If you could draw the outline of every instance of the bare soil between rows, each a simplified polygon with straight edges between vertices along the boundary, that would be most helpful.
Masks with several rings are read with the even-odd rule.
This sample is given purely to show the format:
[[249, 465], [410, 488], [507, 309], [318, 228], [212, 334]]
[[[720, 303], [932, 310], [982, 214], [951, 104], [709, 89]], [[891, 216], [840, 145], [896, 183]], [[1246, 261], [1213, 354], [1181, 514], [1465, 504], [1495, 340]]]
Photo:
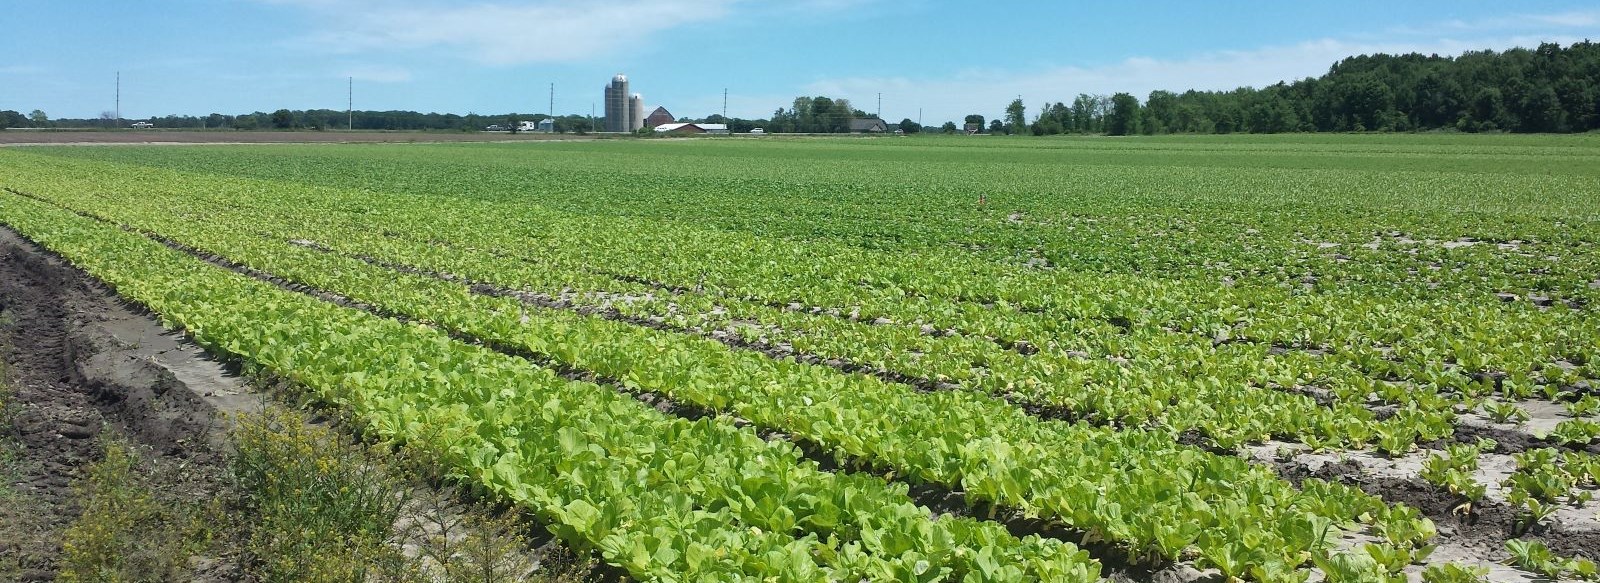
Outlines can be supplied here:
[[[222, 367], [162, 328], [91, 279], [5, 229], [0, 229], [0, 356], [6, 364], [10, 422], [0, 429], [21, 447], [6, 484], [15, 495], [0, 518], [17, 527], [8, 540], [0, 540], [0, 577], [24, 581], [54, 581], [62, 557], [61, 534], [81, 512], [72, 484], [103, 454], [102, 438], [119, 438], [141, 447], [143, 463], [178, 478], [168, 489], [183, 499], [202, 504], [222, 492], [221, 410], [241, 409], [258, 398], [238, 392], [244, 384], [229, 380]], [[200, 561], [215, 566], [193, 574], [196, 580], [236, 580], [239, 574], [228, 570], [229, 561]]]
[[169, 145], [308, 143], [334, 143], [527, 142], [589, 140], [595, 137], [570, 134], [550, 134], [479, 132], [385, 131], [247, 131], [225, 130], [204, 131], [164, 130], [52, 131], [0, 130], [0, 146], [51, 145]]
[[[234, 413], [258, 413], [276, 407], [269, 394], [275, 381], [246, 382], [226, 360], [216, 359], [179, 333], [166, 330], [145, 310], [120, 298], [99, 281], [0, 224], [0, 362], [4, 362], [6, 415], [0, 415], [0, 445], [14, 446], [22, 458], [0, 466], [0, 476], [8, 481], [0, 496], [0, 581], [54, 581], [63, 566], [62, 534], [82, 514], [82, 493], [75, 488], [87, 469], [104, 455], [104, 440], [112, 439], [138, 447], [145, 472], [177, 502], [198, 506], [233, 494], [225, 463]], [[479, 500], [462, 491], [418, 479], [396, 484], [408, 507], [397, 524], [398, 543], [409, 556], [447, 550], [435, 539], [448, 538], [455, 546], [471, 535], [498, 537], [486, 521], [504, 509], [493, 501]], [[516, 519], [526, 554], [546, 577], [531, 580], [628, 581], [620, 569], [579, 558], [532, 519]], [[249, 581], [239, 548], [225, 544], [211, 547], [214, 556], [191, 556], [190, 581]]]

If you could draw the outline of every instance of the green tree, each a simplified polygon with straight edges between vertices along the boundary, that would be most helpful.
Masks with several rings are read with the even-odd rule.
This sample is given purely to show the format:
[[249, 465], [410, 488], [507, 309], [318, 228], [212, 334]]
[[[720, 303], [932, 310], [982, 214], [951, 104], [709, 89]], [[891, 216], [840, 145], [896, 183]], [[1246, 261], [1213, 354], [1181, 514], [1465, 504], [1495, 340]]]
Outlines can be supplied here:
[[48, 127], [49, 123], [48, 115], [43, 111], [35, 108], [29, 115], [33, 127], [43, 128], [44, 127]]
[[1011, 102], [1005, 109], [1005, 114], [1006, 120], [1005, 125], [1007, 133], [1021, 133], [1026, 126], [1025, 117], [1025, 107], [1020, 97]]
[[999, 119], [995, 119], [990, 121], [989, 132], [992, 134], [1001, 134], [1005, 132], [1004, 122]]
[[1091, 133], [1101, 131], [1103, 122], [1102, 113], [1103, 109], [1099, 103], [1103, 100], [1103, 96], [1093, 96], [1086, 94], [1079, 94], [1074, 100], [1071, 106], [1071, 124], [1068, 130], [1080, 133]]
[[19, 112], [11, 110], [0, 111], [0, 129], [15, 127], [26, 127], [29, 121]]
[[1140, 107], [1138, 99], [1127, 93], [1118, 93], [1112, 96], [1110, 113], [1106, 116], [1105, 127], [1106, 134], [1119, 136], [1133, 134], [1138, 132], [1138, 123], [1140, 115]]
[[1169, 91], [1158, 90], [1150, 92], [1146, 100], [1144, 109], [1145, 113], [1144, 118], [1148, 123], [1147, 131], [1151, 133], [1168, 133], [1177, 131], [1177, 96]]
[[941, 127], [941, 132], [947, 134], [951, 134], [955, 133], [958, 129], [953, 121], [946, 121]]
[[1540, 84], [1529, 91], [1522, 98], [1519, 109], [1519, 131], [1534, 132], [1556, 132], [1565, 130], [1565, 120], [1567, 116], [1553, 88], [1546, 84]]
[[909, 118], [904, 118], [898, 125], [903, 132], [907, 134], [913, 134], [918, 133], [922, 130], [922, 126]]
[[290, 129], [294, 127], [295, 123], [295, 118], [293, 113], [287, 109], [279, 109], [271, 114], [271, 122], [274, 128], [281, 129]]
[[972, 114], [965, 116], [964, 121], [966, 125], [966, 129], [976, 128], [979, 132], [983, 130], [985, 121], [985, 117], [977, 114]]

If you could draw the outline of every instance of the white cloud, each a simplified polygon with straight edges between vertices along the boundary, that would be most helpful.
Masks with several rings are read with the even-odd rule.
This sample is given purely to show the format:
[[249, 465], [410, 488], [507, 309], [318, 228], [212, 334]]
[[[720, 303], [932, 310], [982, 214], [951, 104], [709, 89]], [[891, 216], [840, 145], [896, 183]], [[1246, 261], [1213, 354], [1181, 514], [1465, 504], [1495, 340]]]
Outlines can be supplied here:
[[1575, 10], [1566, 12], [1543, 14], [1509, 14], [1497, 17], [1472, 20], [1452, 20], [1437, 22], [1421, 26], [1398, 26], [1385, 29], [1375, 38], [1393, 38], [1397, 36], [1409, 36], [1426, 37], [1448, 32], [1453, 34], [1472, 33], [1498, 33], [1555, 32], [1565, 29], [1595, 28], [1600, 25], [1600, 10]]
[[1443, 38], [1428, 40], [1354, 41], [1327, 38], [1288, 45], [1241, 51], [1217, 51], [1181, 59], [1128, 58], [1118, 63], [1099, 67], [1059, 66], [1030, 71], [985, 69], [957, 71], [942, 77], [854, 77], [822, 80], [801, 86], [800, 93], [848, 98], [859, 107], [874, 101], [880, 91], [884, 96], [884, 117], [891, 118], [915, 117], [920, 106], [925, 124], [958, 121], [971, 112], [993, 117], [1020, 94], [1032, 117], [1045, 102], [1070, 102], [1078, 93], [1099, 94], [1128, 92], [1143, 100], [1151, 90], [1226, 90], [1244, 86], [1259, 87], [1327, 73], [1329, 66], [1345, 57], [1382, 52], [1454, 55], [1465, 51], [1537, 46], [1540, 42], [1557, 42], [1565, 45], [1582, 39], [1567, 35], [1465, 39]]
[[1573, 28], [1592, 27], [1600, 26], [1600, 11], [1575, 11], [1563, 13], [1546, 15], [1530, 15], [1526, 17], [1534, 23], [1542, 25]]
[[345, 69], [340, 76], [353, 78], [353, 80], [380, 83], [400, 83], [410, 81], [413, 75], [407, 68], [378, 65], [363, 65]]
[[327, 24], [310, 35], [293, 40], [290, 44], [318, 51], [350, 54], [429, 49], [450, 49], [469, 59], [491, 65], [582, 61], [634, 48], [653, 34], [680, 27], [713, 21], [725, 17], [736, 0], [560, 0], [485, 2], [462, 5], [429, 0], [383, 2], [376, 0], [261, 0], [268, 3], [298, 7], [312, 12], [318, 22]]

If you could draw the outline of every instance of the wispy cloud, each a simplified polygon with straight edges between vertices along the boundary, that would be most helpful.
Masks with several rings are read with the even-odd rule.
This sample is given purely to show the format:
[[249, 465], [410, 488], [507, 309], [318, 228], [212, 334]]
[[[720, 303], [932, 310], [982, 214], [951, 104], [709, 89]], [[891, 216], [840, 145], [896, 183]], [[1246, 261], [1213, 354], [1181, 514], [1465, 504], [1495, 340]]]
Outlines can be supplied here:
[[31, 75], [45, 72], [47, 69], [42, 66], [23, 64], [11, 65], [0, 66], [0, 75]]
[[324, 53], [384, 53], [419, 49], [456, 51], [462, 57], [488, 65], [508, 65], [581, 61], [613, 54], [636, 47], [651, 36], [672, 29], [723, 19], [737, 0], [612, 0], [479, 2], [465, 5], [428, 0], [382, 2], [375, 0], [261, 0], [268, 3], [297, 7], [311, 12], [323, 28], [288, 43]]
[[1594, 27], [1600, 26], [1600, 11], [1574, 11], [1562, 13], [1545, 15], [1530, 15], [1526, 17], [1533, 22], [1542, 25], [1571, 28]]
[[1565, 12], [1541, 14], [1514, 13], [1496, 17], [1467, 20], [1454, 19], [1426, 24], [1390, 27], [1363, 38], [1393, 38], [1398, 36], [1429, 37], [1444, 34], [1460, 35], [1469, 33], [1490, 34], [1512, 34], [1534, 32], [1574, 32], [1569, 29], [1600, 28], [1600, 10], [1575, 10]]
[[[1069, 102], [1078, 93], [1101, 94], [1128, 92], [1143, 99], [1152, 90], [1226, 90], [1244, 86], [1258, 87], [1324, 74], [1332, 64], [1348, 56], [1378, 53], [1458, 54], [1464, 51], [1536, 46], [1544, 41], [1569, 44], [1583, 39], [1579, 35], [1554, 33], [1498, 36], [1435, 28], [1434, 35], [1449, 33], [1449, 37], [1391, 34], [1389, 39], [1321, 39], [1283, 46], [1270, 46], [1252, 50], [1216, 51], [1178, 59], [1159, 59], [1135, 56], [1106, 66], [1090, 67], [1063, 65], [1034, 70], [996, 69], [968, 69], [936, 77], [853, 77], [821, 80], [799, 87], [806, 94], [845, 97], [862, 104], [880, 92], [884, 94], [886, 118], [914, 117], [920, 107], [927, 123], [957, 120], [969, 113], [995, 116], [1013, 99], [1021, 95], [1032, 116], [1044, 102]], [[1578, 15], [1568, 14], [1548, 16], [1563, 22], [1580, 22]]]
[[413, 76], [410, 70], [402, 67], [379, 65], [357, 65], [342, 70], [340, 76], [347, 77], [360, 81], [379, 83], [399, 83], [411, 81]]

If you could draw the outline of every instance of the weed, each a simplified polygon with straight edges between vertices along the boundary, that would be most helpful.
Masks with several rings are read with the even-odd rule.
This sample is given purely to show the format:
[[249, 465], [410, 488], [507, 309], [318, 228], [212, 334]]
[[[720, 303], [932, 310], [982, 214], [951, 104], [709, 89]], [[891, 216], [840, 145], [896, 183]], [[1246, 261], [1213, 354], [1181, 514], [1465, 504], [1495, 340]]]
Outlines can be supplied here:
[[[14, 580], [25, 569], [33, 567], [35, 561], [25, 549], [30, 546], [27, 541], [51, 540], [55, 538], [41, 522], [41, 515], [37, 510], [37, 500], [13, 486], [22, 480], [24, 460], [21, 443], [14, 439], [14, 427], [15, 405], [11, 399], [9, 379], [4, 360], [0, 360], [0, 542], [0, 580]], [[0, 313], [0, 322], [7, 317], [4, 313]], [[0, 345], [0, 354], [4, 354], [4, 347]]]
[[402, 500], [401, 492], [382, 470], [362, 461], [354, 444], [333, 431], [308, 426], [298, 416], [281, 412], [243, 418], [233, 432], [229, 469], [244, 511], [255, 523], [243, 550], [249, 571], [262, 581], [408, 581], [416, 579], [416, 565], [391, 543]]
[[161, 497], [147, 478], [138, 472], [139, 457], [136, 451], [116, 441], [107, 441], [103, 460], [89, 467], [86, 478], [77, 485], [77, 493], [83, 505], [83, 514], [64, 532], [61, 581], [111, 581], [122, 582], [183, 580], [188, 571], [189, 558], [204, 550], [210, 538], [205, 515], [190, 505]]

